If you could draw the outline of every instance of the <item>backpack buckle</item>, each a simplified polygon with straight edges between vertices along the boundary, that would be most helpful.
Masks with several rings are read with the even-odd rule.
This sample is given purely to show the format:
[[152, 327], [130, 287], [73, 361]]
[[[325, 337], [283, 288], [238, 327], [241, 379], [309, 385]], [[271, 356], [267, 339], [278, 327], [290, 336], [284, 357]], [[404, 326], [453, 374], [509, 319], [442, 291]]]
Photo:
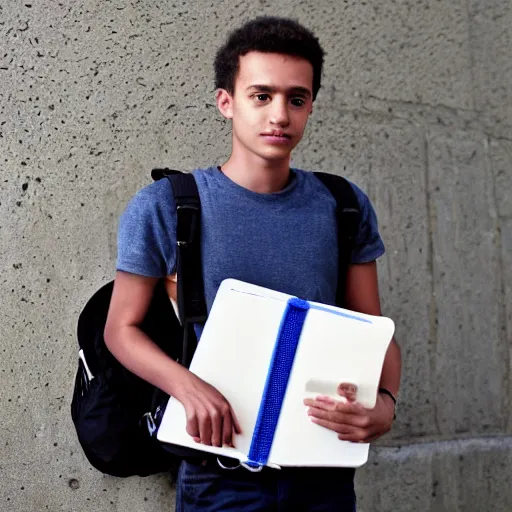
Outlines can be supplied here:
[[177, 245], [180, 247], [185, 247], [194, 241], [196, 232], [199, 207], [195, 205], [187, 204], [177, 206]]

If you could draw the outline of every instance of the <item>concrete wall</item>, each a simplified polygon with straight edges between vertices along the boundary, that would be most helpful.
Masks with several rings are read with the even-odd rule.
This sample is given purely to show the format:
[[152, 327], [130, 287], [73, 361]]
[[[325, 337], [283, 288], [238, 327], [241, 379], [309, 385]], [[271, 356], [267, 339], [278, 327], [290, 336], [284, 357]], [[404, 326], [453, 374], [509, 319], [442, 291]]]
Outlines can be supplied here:
[[269, 2], [188, 1], [0, 0], [0, 254], [2, 291], [0, 301], [0, 509], [8, 511], [169, 511], [172, 506], [172, 483], [167, 476], [122, 480], [103, 476], [91, 469], [78, 447], [68, 409], [76, 363], [76, 315], [92, 292], [114, 275], [116, 220], [131, 195], [150, 180], [148, 171], [159, 164], [186, 169], [222, 161], [229, 153], [229, 128], [214, 108], [212, 59], [227, 30], [260, 13], [295, 16], [318, 33], [327, 52], [324, 83], [305, 139], [294, 157], [294, 165], [346, 174], [367, 190], [375, 204], [388, 251], [380, 263], [381, 288], [385, 312], [397, 321], [397, 337], [403, 348], [404, 374], [398, 418], [393, 432], [372, 449], [371, 459], [357, 476], [360, 511], [440, 511], [512, 511], [512, 423], [510, 361], [512, 314], [512, 0], [321, 0]]

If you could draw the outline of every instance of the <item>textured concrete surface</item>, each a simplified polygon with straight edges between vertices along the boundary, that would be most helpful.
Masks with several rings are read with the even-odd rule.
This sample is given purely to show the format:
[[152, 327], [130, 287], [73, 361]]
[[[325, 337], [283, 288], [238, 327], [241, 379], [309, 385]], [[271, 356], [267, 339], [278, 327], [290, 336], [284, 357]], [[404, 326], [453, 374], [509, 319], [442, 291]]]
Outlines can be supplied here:
[[505, 512], [510, 510], [510, 498], [504, 490], [509, 484], [512, 455], [512, 437], [481, 437], [454, 441], [443, 441], [428, 443], [420, 443], [393, 448], [381, 448], [373, 451], [368, 463], [359, 472], [357, 484], [358, 506], [363, 511], [394, 512], [428, 511], [440, 512], [493, 511]]
[[69, 407], [76, 362], [75, 328], [78, 312], [95, 289], [114, 275], [116, 221], [130, 196], [149, 181], [149, 169], [161, 165], [186, 169], [222, 161], [229, 153], [229, 127], [214, 108], [212, 59], [227, 30], [260, 13], [294, 16], [316, 31], [327, 52], [324, 81], [304, 141], [292, 158], [295, 165], [344, 174], [366, 189], [375, 204], [388, 253], [378, 264], [384, 312], [395, 319], [404, 359], [404, 374], [396, 428], [373, 448], [370, 462], [357, 473], [359, 504], [362, 512], [387, 511], [479, 512], [512, 510], [511, 461], [512, 216], [512, 0], [413, 0], [329, 1], [185, 2], [66, 0], [0, 1], [0, 249], [2, 296], [0, 300], [0, 511], [172, 511], [173, 493], [171, 477], [117, 479], [103, 476], [90, 468], [79, 448], [70, 422]]
[[512, 8], [509, 1], [493, 1], [469, 0], [467, 3], [470, 25], [473, 71], [474, 108], [481, 114], [482, 121], [487, 129], [498, 136], [510, 137], [512, 129], [512, 34], [511, 30], [512, 22]]
[[436, 383], [435, 392], [439, 405], [436, 418], [442, 434], [499, 432], [506, 427], [505, 416], [507, 397], [508, 348], [500, 336], [501, 309], [500, 298], [502, 293], [496, 207], [492, 173], [486, 161], [485, 141], [479, 134], [463, 133], [433, 133], [429, 134], [429, 188], [432, 217], [434, 290], [438, 321], [434, 350], [436, 361], [434, 373]]

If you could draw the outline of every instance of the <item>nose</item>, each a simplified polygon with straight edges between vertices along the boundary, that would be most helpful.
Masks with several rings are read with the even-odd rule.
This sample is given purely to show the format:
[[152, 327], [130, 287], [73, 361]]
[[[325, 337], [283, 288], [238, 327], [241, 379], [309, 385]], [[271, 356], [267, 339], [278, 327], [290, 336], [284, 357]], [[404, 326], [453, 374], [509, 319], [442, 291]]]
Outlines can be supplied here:
[[272, 103], [270, 118], [270, 122], [275, 125], [283, 126], [287, 126], [289, 123], [289, 118], [288, 105], [286, 99], [280, 99], [276, 98]]

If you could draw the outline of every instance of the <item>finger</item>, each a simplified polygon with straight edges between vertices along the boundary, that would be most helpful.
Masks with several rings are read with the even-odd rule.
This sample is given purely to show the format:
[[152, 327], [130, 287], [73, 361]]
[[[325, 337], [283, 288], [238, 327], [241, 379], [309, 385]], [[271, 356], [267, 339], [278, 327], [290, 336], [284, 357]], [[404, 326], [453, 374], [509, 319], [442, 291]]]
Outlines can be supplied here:
[[344, 412], [349, 412], [354, 410], [356, 403], [354, 402], [350, 402], [345, 398], [341, 396], [339, 400], [329, 397], [331, 396], [320, 395], [314, 398], [306, 398], [304, 401], [304, 405], [312, 406], [329, 411], [333, 411], [338, 410]]
[[310, 420], [314, 423], [325, 428], [326, 428], [339, 434], [343, 432], [344, 427], [342, 424], [332, 421], [315, 417], [310, 417]]
[[233, 424], [231, 412], [228, 408], [227, 414], [224, 415], [222, 429], [222, 442], [224, 446], [234, 447], [232, 439], [233, 431]]
[[212, 430], [210, 416], [206, 410], [199, 415], [199, 428], [201, 443], [210, 446], [212, 441]]
[[[334, 400], [334, 406], [336, 410], [348, 414], [354, 414], [358, 415], [367, 414], [367, 410], [359, 403], [355, 401], [351, 401], [343, 397], [339, 400]], [[325, 403], [324, 397], [318, 397], [319, 403]]]
[[367, 432], [363, 429], [357, 428], [350, 432], [346, 432], [340, 433], [339, 432], [338, 437], [340, 440], [360, 443], [367, 443], [379, 436], [369, 436]]
[[192, 409], [188, 409], [190, 410], [186, 410], [186, 414], [187, 422], [186, 431], [191, 437], [196, 438], [200, 438], [198, 421], [196, 412]]
[[222, 438], [223, 416], [217, 408], [210, 410], [211, 437], [211, 441], [212, 445], [218, 447], [222, 446], [221, 444]]
[[343, 424], [339, 424], [331, 421], [315, 418], [311, 418], [311, 421], [318, 425], [337, 433], [339, 439], [348, 441], [357, 442], [367, 442], [365, 441], [368, 437], [368, 432], [364, 429]]
[[367, 415], [359, 415], [347, 413], [336, 411], [327, 411], [320, 408], [310, 407], [308, 410], [308, 416], [313, 417], [330, 421], [337, 423], [360, 427], [367, 427], [369, 423], [369, 419]]
[[231, 417], [233, 422], [234, 432], [237, 434], [242, 434], [242, 430], [238, 420], [231, 406], [230, 405], [230, 409]]
[[218, 419], [212, 420], [212, 446], [223, 447], [223, 436], [224, 420], [223, 416], [219, 415]]
[[318, 409], [310, 408], [307, 415], [311, 418], [316, 418], [322, 420], [329, 421], [348, 428], [365, 428], [368, 424], [368, 419], [364, 416], [357, 416], [354, 414], [346, 414], [335, 411], [325, 411], [322, 409]]
[[341, 424], [346, 423], [344, 420], [345, 415], [341, 413], [334, 411], [327, 411], [323, 409], [311, 407], [307, 409], [307, 413], [310, 418], [314, 418], [321, 419], [335, 423]]
[[345, 436], [356, 436], [361, 434], [361, 429], [358, 427], [354, 427], [356, 426], [341, 424], [343, 425], [340, 425], [338, 436], [340, 439]]
[[362, 405], [357, 402], [351, 402], [342, 397], [338, 400], [335, 400], [327, 396], [319, 396], [314, 399], [306, 399], [302, 402], [307, 406], [323, 409], [327, 411], [337, 411], [349, 414], [366, 414], [366, 409]]
[[304, 400], [303, 402], [305, 406], [319, 408], [323, 409], [327, 411], [332, 411], [336, 410], [336, 404], [334, 400], [329, 397], [323, 397], [319, 396], [314, 399], [310, 398]]

